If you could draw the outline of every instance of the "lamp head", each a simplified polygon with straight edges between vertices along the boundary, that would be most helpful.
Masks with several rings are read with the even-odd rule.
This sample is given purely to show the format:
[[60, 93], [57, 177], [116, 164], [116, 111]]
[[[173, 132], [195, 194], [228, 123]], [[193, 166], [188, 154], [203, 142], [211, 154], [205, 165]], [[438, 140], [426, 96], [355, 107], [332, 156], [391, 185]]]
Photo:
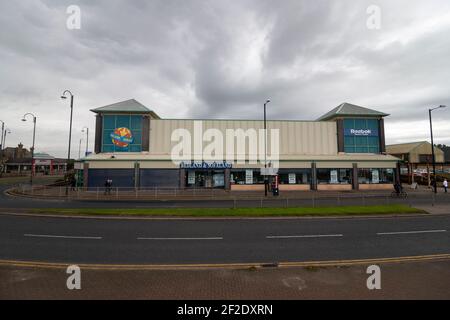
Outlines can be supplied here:
[[22, 118], [21, 121], [26, 122], [27, 121], [26, 118]]
[[439, 108], [446, 108], [448, 106], [444, 105], [440, 105]]
[[63, 95], [62, 94], [61, 99], [67, 99], [67, 97]]

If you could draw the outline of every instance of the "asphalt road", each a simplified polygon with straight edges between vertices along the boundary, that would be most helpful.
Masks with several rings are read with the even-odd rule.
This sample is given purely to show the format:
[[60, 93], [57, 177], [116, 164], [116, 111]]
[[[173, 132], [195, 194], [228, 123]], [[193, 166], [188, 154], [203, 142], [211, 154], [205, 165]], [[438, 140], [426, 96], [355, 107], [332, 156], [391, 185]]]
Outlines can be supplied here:
[[70, 263], [131, 264], [171, 264], [248, 263], [294, 262], [303, 261], [382, 258], [450, 253], [450, 215], [412, 217], [297, 219], [186, 220], [151, 220], [43, 217], [15, 216], [0, 214], [0, 259]]

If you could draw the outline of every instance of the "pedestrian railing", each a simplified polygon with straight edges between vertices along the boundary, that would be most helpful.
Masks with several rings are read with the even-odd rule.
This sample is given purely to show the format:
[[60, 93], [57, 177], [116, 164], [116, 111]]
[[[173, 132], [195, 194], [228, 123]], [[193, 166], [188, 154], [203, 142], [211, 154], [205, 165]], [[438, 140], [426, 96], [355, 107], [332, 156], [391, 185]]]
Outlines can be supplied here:
[[68, 186], [50, 186], [21, 184], [9, 191], [24, 196], [75, 200], [110, 201], [117, 200], [121, 201], [158, 200], [214, 200], [227, 202], [232, 207], [254, 206], [266, 207], [271, 206], [275, 207], [320, 206], [360, 205], [391, 204], [401, 203], [406, 204], [425, 202], [429, 203], [431, 198], [433, 204], [442, 199], [450, 202], [450, 197], [443, 195], [437, 198], [431, 193], [412, 193], [407, 198], [393, 197], [389, 191], [366, 192], [368, 191], [348, 192], [314, 191], [285, 191], [276, 196], [270, 194], [266, 198], [262, 192], [250, 191], [232, 191], [220, 189], [207, 189], [189, 188], [185, 189], [173, 188], [127, 188], [113, 187], [109, 188], [101, 187], [80, 188]]

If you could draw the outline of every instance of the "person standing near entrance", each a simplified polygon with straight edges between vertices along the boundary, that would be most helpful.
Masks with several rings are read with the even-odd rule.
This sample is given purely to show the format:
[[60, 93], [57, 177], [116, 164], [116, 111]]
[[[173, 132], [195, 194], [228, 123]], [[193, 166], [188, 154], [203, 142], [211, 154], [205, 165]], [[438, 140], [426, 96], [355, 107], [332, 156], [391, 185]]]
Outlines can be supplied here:
[[108, 178], [105, 181], [105, 195], [109, 195], [111, 194], [112, 184], [112, 180]]
[[448, 187], [448, 183], [447, 179], [444, 179], [443, 185], [445, 192], [446, 193], [447, 193]]

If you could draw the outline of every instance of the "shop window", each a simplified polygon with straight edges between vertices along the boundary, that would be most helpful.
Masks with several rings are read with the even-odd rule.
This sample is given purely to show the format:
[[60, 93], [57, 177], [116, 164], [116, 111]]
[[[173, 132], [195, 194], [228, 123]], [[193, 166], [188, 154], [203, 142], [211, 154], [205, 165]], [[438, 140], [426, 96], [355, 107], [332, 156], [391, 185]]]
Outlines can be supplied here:
[[188, 170], [186, 176], [186, 187], [205, 188], [224, 188], [225, 184], [225, 175], [223, 170], [199, 170], [201, 171]]
[[254, 184], [264, 184], [264, 177], [265, 176], [261, 175], [260, 169], [246, 169], [242, 170], [232, 170], [231, 175], [231, 183], [234, 184], [245, 185], [245, 184], [249, 185]]
[[279, 183], [282, 184], [310, 184], [311, 182], [311, 169], [280, 169], [279, 172]]
[[422, 163], [432, 163], [432, 155], [423, 154], [419, 154], [419, 162]]
[[320, 184], [351, 184], [352, 182], [352, 169], [317, 169], [317, 182]]
[[393, 184], [394, 180], [394, 169], [381, 169], [373, 168], [369, 169], [363, 168], [358, 168], [358, 184]]

